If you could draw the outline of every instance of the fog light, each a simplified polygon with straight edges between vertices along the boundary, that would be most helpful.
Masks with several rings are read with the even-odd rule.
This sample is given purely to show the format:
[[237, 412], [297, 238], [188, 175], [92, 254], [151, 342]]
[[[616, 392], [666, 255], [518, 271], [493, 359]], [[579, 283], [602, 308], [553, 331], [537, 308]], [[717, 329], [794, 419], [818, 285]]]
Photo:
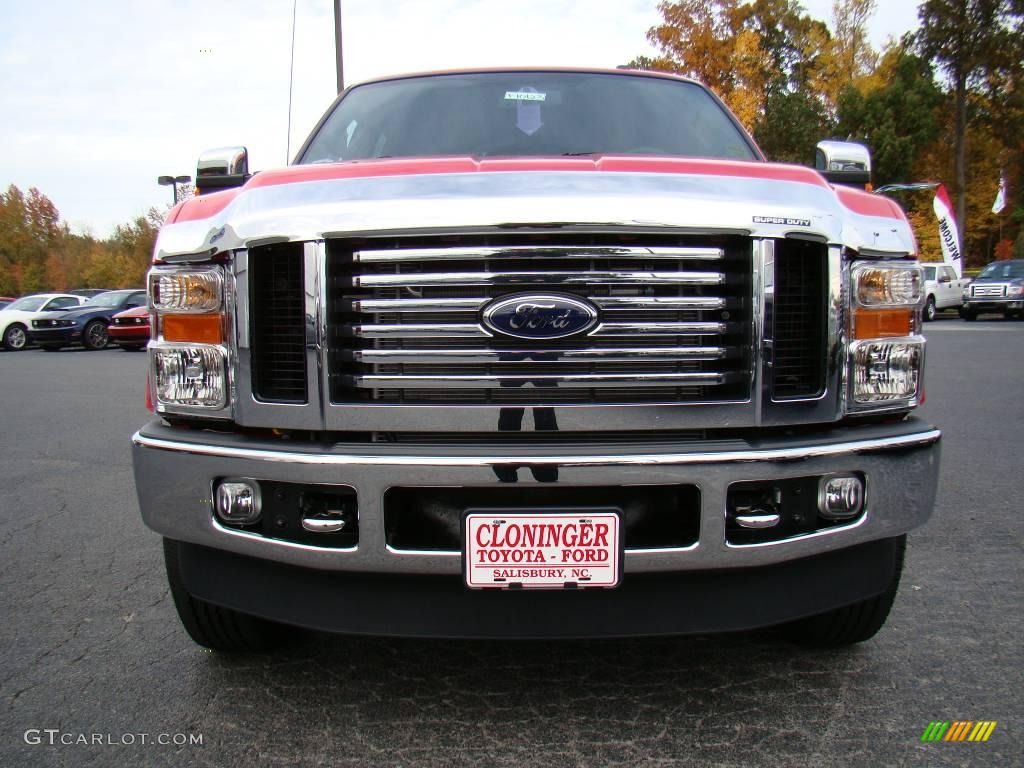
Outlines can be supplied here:
[[192, 345], [160, 345], [150, 345], [153, 362], [152, 371], [156, 397], [158, 404], [179, 405], [212, 409], [221, 409], [227, 404], [227, 381], [224, 349], [218, 346]]
[[820, 515], [825, 518], [831, 520], [851, 518], [859, 514], [863, 507], [864, 495], [864, 488], [863, 483], [857, 475], [830, 475], [821, 478], [819, 482], [818, 504]]
[[224, 481], [219, 484], [216, 491], [215, 502], [216, 514], [223, 522], [231, 524], [251, 524], [260, 519], [261, 507], [259, 488], [257, 484], [244, 481]]
[[907, 339], [899, 341], [868, 341], [856, 342], [851, 346], [853, 389], [853, 399], [859, 403], [877, 403], [889, 400], [905, 400], [916, 397], [923, 360], [923, 340]]

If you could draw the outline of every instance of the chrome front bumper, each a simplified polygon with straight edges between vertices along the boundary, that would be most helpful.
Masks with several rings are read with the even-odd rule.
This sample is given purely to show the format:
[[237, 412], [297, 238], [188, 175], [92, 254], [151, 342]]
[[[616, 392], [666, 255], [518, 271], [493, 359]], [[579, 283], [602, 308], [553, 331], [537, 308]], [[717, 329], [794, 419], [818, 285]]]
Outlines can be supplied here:
[[[764, 440], [687, 443], [674, 451], [671, 446], [581, 446], [522, 449], [503, 447], [418, 446], [375, 444], [338, 444], [333, 447], [170, 428], [154, 420], [133, 436], [133, 462], [140, 507], [146, 525], [164, 537], [278, 562], [326, 570], [418, 574], [461, 574], [460, 553], [428, 553], [393, 550], [386, 545], [382, 508], [384, 493], [390, 487], [456, 486], [493, 487], [497, 498], [508, 485], [497, 480], [495, 466], [557, 466], [560, 487], [665, 484], [693, 484], [701, 490], [701, 529], [698, 544], [680, 549], [625, 550], [625, 572], [662, 572], [754, 567], [797, 559], [903, 534], [926, 521], [932, 510], [938, 478], [940, 431], [914, 419], [893, 425], [838, 429], [809, 437]], [[337, 550], [278, 541], [221, 526], [215, 521], [211, 499], [215, 481], [224, 477], [248, 477], [267, 481], [345, 485], [356, 488], [359, 507], [359, 545], [353, 549]], [[851, 524], [779, 542], [738, 546], [725, 542], [725, 495], [730, 483], [851, 471], [863, 472], [867, 482], [866, 514]], [[519, 484], [536, 484], [529, 471], [518, 471]]]

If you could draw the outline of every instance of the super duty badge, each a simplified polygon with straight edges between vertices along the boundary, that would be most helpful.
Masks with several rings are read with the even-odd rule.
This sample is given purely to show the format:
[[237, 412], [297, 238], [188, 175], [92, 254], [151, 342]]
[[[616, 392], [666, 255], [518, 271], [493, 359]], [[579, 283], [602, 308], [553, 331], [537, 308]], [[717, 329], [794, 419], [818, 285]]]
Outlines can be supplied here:
[[753, 216], [753, 223], [808, 227], [812, 224], [809, 219], [805, 219], [781, 217]]

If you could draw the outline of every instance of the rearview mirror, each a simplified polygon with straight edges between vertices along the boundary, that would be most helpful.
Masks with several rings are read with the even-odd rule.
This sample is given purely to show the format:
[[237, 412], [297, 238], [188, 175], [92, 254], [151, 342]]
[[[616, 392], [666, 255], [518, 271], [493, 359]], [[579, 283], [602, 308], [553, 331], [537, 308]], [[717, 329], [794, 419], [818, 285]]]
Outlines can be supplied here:
[[196, 174], [196, 190], [197, 194], [242, 186], [249, 178], [247, 149], [243, 146], [217, 148], [205, 151], [199, 157]]
[[815, 168], [831, 183], [863, 188], [871, 181], [871, 160], [868, 148], [859, 143], [827, 140], [818, 142], [816, 150]]

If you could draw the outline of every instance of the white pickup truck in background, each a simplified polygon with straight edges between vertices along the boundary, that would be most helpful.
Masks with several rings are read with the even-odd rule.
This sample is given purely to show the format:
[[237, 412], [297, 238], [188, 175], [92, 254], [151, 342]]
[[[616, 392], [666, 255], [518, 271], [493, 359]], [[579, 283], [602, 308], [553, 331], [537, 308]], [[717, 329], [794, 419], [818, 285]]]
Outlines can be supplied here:
[[939, 264], [922, 264], [925, 282], [926, 303], [922, 315], [927, 322], [935, 319], [938, 311], [948, 309], [959, 309], [962, 304], [964, 290], [970, 282], [970, 278], [957, 278], [955, 271], [951, 266]]

